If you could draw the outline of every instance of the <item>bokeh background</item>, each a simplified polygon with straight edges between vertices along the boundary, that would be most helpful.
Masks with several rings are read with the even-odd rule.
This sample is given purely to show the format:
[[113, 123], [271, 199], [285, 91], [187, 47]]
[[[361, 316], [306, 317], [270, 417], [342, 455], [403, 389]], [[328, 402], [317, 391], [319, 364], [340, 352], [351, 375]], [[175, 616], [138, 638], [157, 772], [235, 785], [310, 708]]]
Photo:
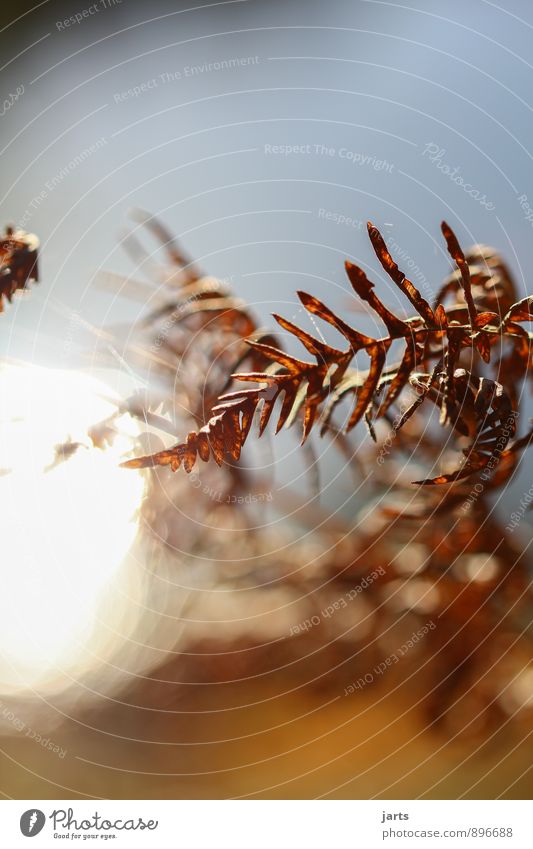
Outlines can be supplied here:
[[[127, 214], [135, 206], [160, 216], [202, 268], [225, 281], [249, 303], [264, 326], [274, 310], [300, 323], [305, 320], [294, 290], [303, 287], [347, 315], [353, 307], [343, 267], [345, 257], [362, 266], [391, 305], [404, 309], [375, 263], [366, 233], [367, 218], [379, 226], [394, 256], [429, 298], [451, 269], [438, 226], [446, 217], [465, 246], [479, 241], [497, 247], [509, 263], [522, 296], [530, 292], [529, 271], [533, 263], [531, 153], [533, 12], [527, 0], [399, 3], [379, 0], [176, 2], [122, 0], [2, 5], [1, 220], [38, 234], [41, 241], [40, 285], [1, 316], [0, 352], [5, 361], [85, 373], [120, 395], [144, 381], [117, 353], [107, 369], [94, 330], [139, 322], [147, 305], [130, 297], [128, 286], [104, 289], [111, 273], [124, 280], [151, 279], [150, 263], [133, 264], [120, 242], [136, 225]], [[9, 684], [5, 703], [20, 722], [68, 751], [64, 757], [46, 749], [3, 717], [0, 791], [13, 797], [117, 796], [122, 797], [243, 796], [527, 796], [529, 753], [519, 729], [499, 747], [497, 735], [485, 746], [434, 738], [418, 726], [406, 692], [363, 693], [358, 702], [291, 683], [290, 669], [283, 671], [283, 684], [260, 676], [241, 684], [193, 688], [176, 683], [176, 669], [145, 680], [146, 672], [178, 655], [183, 586], [214, 585], [217, 559], [188, 564], [185, 541], [179, 574], [172, 562], [159, 563], [155, 586], [146, 548], [138, 550], [127, 568], [113, 573], [123, 605], [116, 627], [114, 607], [97, 615], [111, 630], [83, 664], [83, 679], [61, 668], [61, 685]], [[329, 521], [348, 518], [365, 503], [331, 448], [319, 447], [323, 492], [319, 503]], [[268, 448], [277, 464], [273, 488], [305, 488], [296, 439], [288, 434]], [[506, 516], [529, 485], [531, 467], [525, 462], [497, 507]], [[301, 533], [288, 516], [278, 515], [275, 529], [289, 540]], [[7, 592], [22, 592], [10, 579], [17, 553], [5, 567]], [[212, 615], [224, 621], [243, 616], [225, 605]], [[123, 696], [124, 677], [134, 692], [147, 685], [145, 697]], [[525, 546], [530, 538], [528, 518], [519, 531]], [[113, 525], [85, 532], [113, 535]], [[34, 422], [50, 412], [43, 399]], [[147, 594], [129, 594], [141, 582]]]

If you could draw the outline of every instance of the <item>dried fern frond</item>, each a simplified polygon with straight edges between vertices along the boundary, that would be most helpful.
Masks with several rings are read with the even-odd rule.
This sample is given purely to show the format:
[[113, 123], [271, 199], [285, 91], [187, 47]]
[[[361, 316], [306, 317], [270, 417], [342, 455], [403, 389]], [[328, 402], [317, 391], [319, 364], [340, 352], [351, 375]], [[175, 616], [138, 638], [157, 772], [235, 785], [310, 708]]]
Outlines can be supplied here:
[[[492, 662], [489, 646], [521, 634], [531, 610], [527, 559], [500, 526], [488, 496], [514, 473], [520, 452], [532, 441], [533, 433], [517, 437], [520, 389], [531, 362], [531, 336], [522, 324], [532, 318], [532, 299], [519, 300], [510, 272], [493, 249], [477, 246], [464, 255], [451, 229], [443, 224], [443, 233], [456, 270], [447, 278], [436, 301], [429, 303], [397, 267], [377, 229], [370, 225], [369, 235], [379, 261], [404, 298], [408, 311], [390, 310], [361, 269], [347, 262], [347, 277], [365, 313], [369, 308], [383, 326], [383, 333], [364, 334], [310, 293], [298, 293], [304, 309], [318, 325], [322, 320], [336, 331], [341, 342], [326, 344], [318, 330], [310, 333], [277, 314], [276, 323], [302, 346], [306, 354], [283, 351], [272, 337], [247, 336], [248, 310], [223, 284], [201, 275], [192, 281], [167, 271], [169, 302], [149, 313], [144, 326], [152, 341], [167, 318], [179, 334], [168, 341], [168, 396], [190, 399], [186, 436], [178, 445], [128, 461], [128, 467], [182, 467], [189, 473], [198, 461], [213, 462], [198, 478], [222, 479], [222, 488], [248, 473], [237, 461], [257, 417], [260, 436], [272, 421], [276, 432], [283, 427], [302, 430], [304, 442], [311, 432], [335, 432], [342, 403], [349, 402], [345, 431], [364, 421], [379, 443], [356, 455], [343, 433], [347, 463], [361, 462], [365, 478], [372, 462], [370, 492], [360, 514], [324, 538], [324, 513], [300, 512], [326, 552], [318, 567], [307, 556], [302, 539], [294, 543], [287, 566], [274, 565], [285, 592], [305, 585], [305, 619], [376, 570], [381, 577], [365, 589], [365, 611], [372, 609], [370, 636], [358, 637], [356, 608], [317, 625], [312, 637], [330, 671], [345, 666], [352, 680], [395, 650], [396, 632], [408, 634], [432, 617], [439, 625], [428, 633], [423, 647], [409, 658], [409, 682], [420, 665], [420, 698], [432, 723], [441, 722], [454, 733], [464, 720], [462, 695], [471, 691], [481, 704], [486, 729], [502, 723], [501, 680], [486, 685], [484, 674]], [[174, 527], [174, 542], [181, 551], [192, 522], [180, 522], [152, 492], [148, 528]], [[262, 594], [271, 580], [272, 558], [267, 557], [265, 586], [260, 566], [231, 581], [242, 590], [251, 578], [254, 594]], [[167, 488], [187, 499], [188, 481], [178, 476], [150, 475], [147, 482], [152, 490]], [[296, 660], [309, 656], [309, 644], [302, 633], [278, 644]], [[381, 458], [402, 452], [413, 462], [388, 465], [375, 462], [383, 433], [391, 437]], [[140, 398], [129, 412], [158, 427], [156, 408]], [[234, 561], [234, 541], [216, 541], [217, 573], [224, 575], [224, 557]], [[216, 378], [206, 387], [202, 372], [206, 357], [220, 357]], [[301, 506], [299, 500], [286, 502], [291, 489], [281, 487], [273, 509]], [[244, 509], [223, 513], [221, 523], [243, 522]], [[247, 673], [257, 676], [259, 660], [255, 650]], [[312, 653], [313, 677], [321, 677], [316, 655]], [[420, 478], [418, 492], [406, 488], [413, 478]], [[245, 645], [257, 647], [252, 629]], [[195, 507], [212, 511], [198, 496]], [[222, 386], [209, 409], [205, 403]], [[531, 651], [528, 637], [523, 637], [525, 651]], [[235, 368], [234, 349], [242, 359]], [[294, 577], [293, 562], [302, 567]]]
[[[261, 405], [259, 436], [264, 431], [278, 398], [284, 397], [275, 430], [302, 418], [303, 443], [320, 418], [323, 432], [329, 427], [332, 414], [344, 398], [353, 397], [352, 410], [345, 429], [348, 433], [364, 418], [371, 429], [373, 421], [384, 417], [406, 388], [415, 386], [419, 395], [410, 409], [402, 416], [398, 429], [427, 398], [440, 407], [440, 422], [472, 440], [464, 464], [454, 473], [418, 482], [424, 484], [445, 484], [461, 479], [484, 467], [506, 427], [508, 431], [502, 454], [515, 430], [516, 385], [527, 373], [531, 363], [531, 335], [519, 323], [533, 319], [533, 297], [509, 305], [509, 296], [515, 293], [503, 264], [491, 261], [499, 276], [498, 286], [488, 268], [473, 272], [451, 228], [443, 221], [442, 230], [449, 253], [458, 270], [442, 291], [442, 299], [455, 289], [461, 293], [462, 301], [445, 307], [441, 302], [433, 308], [394, 262], [378, 229], [369, 221], [368, 232], [373, 249], [384, 270], [418, 313], [407, 320], [394, 315], [377, 296], [363, 269], [347, 261], [345, 270], [356, 295], [376, 313], [386, 328], [386, 335], [376, 338], [360, 333], [313, 295], [297, 292], [306, 311], [334, 327], [348, 343], [345, 349], [334, 348], [280, 316], [273, 316], [281, 327], [300, 341], [315, 361], [302, 360], [266, 343], [248, 339], [248, 345], [270, 365], [267, 370], [232, 374], [233, 379], [259, 384], [259, 388], [239, 390], [220, 396], [211, 418], [198, 432], [190, 432], [186, 441], [164, 451], [125, 462], [124, 467], [138, 468], [168, 465], [174, 470], [182, 464], [189, 473], [199, 457], [206, 462], [212, 456], [220, 465], [225, 455], [237, 460], [249, 432], [254, 411]], [[504, 378], [499, 382], [503, 359], [491, 363], [492, 348], [509, 347]], [[404, 349], [401, 360], [388, 364], [388, 356], [394, 341], [403, 341]], [[362, 371], [352, 366], [358, 352], [365, 352], [370, 361], [368, 370]], [[485, 307], [495, 307], [499, 290], [505, 295], [506, 314]], [[481, 363], [492, 370], [492, 378], [483, 378], [479, 371]]]
[[[453, 376], [453, 410], [448, 411], [453, 428], [462, 436], [467, 436], [470, 440], [470, 445], [464, 452], [466, 460], [463, 466], [455, 472], [424, 480], [414, 482], [420, 484], [447, 484], [460, 480], [486, 468], [492, 458], [502, 454], [516, 431], [516, 423], [510, 400], [500, 384], [483, 377], [475, 377], [462, 369], [456, 369]], [[431, 384], [431, 375], [413, 375], [411, 379], [415, 385], [424, 389], [427, 397], [440, 407], [445, 390]], [[444, 387], [448, 380], [444, 375], [440, 380]]]
[[11, 303], [14, 293], [18, 290], [25, 290], [29, 283], [38, 281], [38, 253], [39, 241], [36, 236], [7, 226], [4, 237], [0, 241], [0, 313], [4, 308], [3, 302], [5, 297]]
[[[266, 364], [263, 357], [251, 349], [245, 340], [254, 339], [275, 344], [274, 336], [258, 327], [252, 312], [243, 300], [234, 296], [225, 281], [206, 275], [183, 253], [176, 240], [159, 220], [143, 211], [135, 210], [130, 215], [139, 225], [122, 239], [123, 244], [141, 271], [148, 275], [149, 283], [109, 274], [97, 281], [99, 286], [128, 297], [143, 298], [154, 305], [133, 329], [128, 325], [114, 330], [113, 337], [116, 345], [132, 365], [144, 370], [151, 383], [154, 378], [167, 389], [164, 407], [168, 413], [173, 404], [182, 411], [187, 411], [193, 419], [193, 426], [201, 426], [218, 398], [229, 386], [232, 372], [241, 369], [262, 369]], [[156, 241], [156, 253], [145, 248], [141, 235], [145, 232]], [[151, 411], [147, 408], [140, 411], [140, 419], [150, 417]], [[163, 260], [156, 258], [163, 248]], [[132, 410], [139, 412], [137, 400]]]

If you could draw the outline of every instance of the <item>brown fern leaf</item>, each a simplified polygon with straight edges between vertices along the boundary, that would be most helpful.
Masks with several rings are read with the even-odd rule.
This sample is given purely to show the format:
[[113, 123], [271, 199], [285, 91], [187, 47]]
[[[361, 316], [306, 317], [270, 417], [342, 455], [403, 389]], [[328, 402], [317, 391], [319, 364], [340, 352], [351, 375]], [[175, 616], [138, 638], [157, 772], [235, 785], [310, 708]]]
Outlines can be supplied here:
[[27, 288], [29, 282], [38, 282], [38, 253], [39, 241], [35, 235], [28, 234], [21, 230], [15, 230], [11, 227], [7, 227], [4, 238], [0, 239], [0, 312], [4, 310], [3, 303], [5, 297], [10, 303], [14, 294], [17, 290], [23, 290]]
[[[347, 276], [357, 296], [378, 315], [388, 332], [378, 339], [358, 332], [312, 294], [297, 292], [306, 311], [334, 327], [347, 341], [347, 349], [334, 348], [279, 315], [274, 316], [279, 325], [298, 340], [314, 358], [315, 362], [299, 359], [270, 344], [249, 340], [248, 345], [269, 365], [267, 370], [233, 374], [234, 379], [261, 384], [265, 387], [221, 396], [205, 428], [168, 450], [124, 464], [134, 468], [169, 464], [173, 469], [182, 463], [189, 472], [198, 455], [207, 460], [206, 437], [217, 463], [227, 454], [236, 460], [248, 433], [252, 414], [262, 402], [259, 433], [263, 433], [279, 396], [284, 398], [275, 431], [301, 417], [304, 443], [318, 418], [322, 422], [321, 433], [331, 428], [331, 416], [343, 399], [353, 396], [353, 407], [346, 426], [347, 433], [364, 419], [374, 439], [373, 420], [385, 417], [406, 387], [415, 386], [419, 390], [418, 398], [402, 416], [397, 430], [427, 398], [440, 406], [441, 422], [472, 441], [463, 467], [452, 474], [439, 476], [419, 483], [444, 484], [459, 480], [489, 465], [491, 445], [502, 442], [504, 429], [510, 431], [497, 456], [501, 455], [515, 430], [504, 424], [514, 411], [516, 381], [527, 372], [531, 357], [531, 335], [518, 323], [533, 318], [532, 297], [509, 306], [505, 314], [482, 308], [493, 305], [496, 287], [489, 271], [471, 273], [469, 264], [451, 228], [443, 221], [442, 230], [451, 257], [458, 267], [451, 286], [449, 282], [441, 292], [446, 296], [454, 289], [464, 300], [447, 308], [441, 303], [432, 308], [394, 262], [378, 229], [369, 221], [368, 230], [372, 246], [383, 268], [416, 310], [418, 315], [403, 320], [390, 311], [376, 294], [363, 269], [347, 261]], [[505, 342], [512, 349], [503, 386], [495, 379], [482, 378], [476, 373], [475, 354], [490, 365], [492, 348]], [[393, 341], [402, 339], [405, 346], [400, 362], [386, 363]], [[369, 369], [361, 370], [351, 364], [356, 355], [363, 351], [369, 356]], [[510, 288], [500, 264], [496, 264], [508, 296]], [[470, 350], [469, 369], [462, 367], [465, 350]], [[239, 417], [245, 414], [247, 426], [244, 430]]]
[[[513, 304], [517, 301], [518, 295], [510, 270], [495, 249], [485, 245], [474, 245], [464, 254], [469, 269], [472, 297], [477, 309], [483, 312], [490, 311], [503, 316]], [[435, 297], [434, 304], [434, 310], [451, 295], [463, 297], [462, 274], [459, 268], [447, 278]]]
[[[201, 273], [194, 263], [182, 252], [174, 236], [162, 223], [157, 217], [141, 209], [132, 209], [130, 213], [130, 217], [149, 232], [164, 249], [168, 258], [170, 267], [175, 269], [180, 273], [168, 276], [164, 268], [160, 269], [161, 274], [167, 283], [180, 286], [197, 281], [201, 277]], [[137, 264], [142, 265], [151, 264], [151, 257], [144, 248], [136, 232], [128, 232], [123, 241], [124, 246]]]
[[[501, 384], [483, 377], [475, 377], [463, 369], [457, 369], [454, 374], [455, 401], [453, 409], [450, 413], [452, 427], [462, 436], [470, 437], [470, 446], [463, 452], [466, 458], [464, 464], [454, 472], [415, 482], [420, 485], [448, 484], [462, 479], [474, 473], [486, 469], [491, 471], [497, 465], [511, 438], [516, 433], [516, 415], [512, 408], [511, 400], [505, 393]], [[414, 385], [425, 389], [427, 398], [440, 406], [443, 390], [433, 384], [429, 375], [412, 375], [411, 381]], [[444, 374], [441, 378], [442, 385], [447, 380]]]
[[380, 233], [376, 227], [369, 223], [368, 230], [371, 242], [377, 257], [387, 273], [400, 289], [405, 294], [424, 320], [428, 327], [435, 327], [435, 316], [433, 311], [430, 306], [413, 284], [406, 277], [399, 269], [397, 265], [392, 258]]
[[[124, 238], [124, 245], [133, 258], [158, 284], [156, 288], [158, 307], [147, 314], [138, 325], [143, 336], [139, 341], [131, 341], [131, 328], [125, 328], [129, 338], [121, 342], [121, 349], [134, 359], [135, 364], [156, 369], [171, 385], [174, 393], [179, 386], [179, 408], [188, 410], [198, 427], [206, 423], [206, 411], [210, 412], [220, 395], [229, 388], [232, 373], [239, 370], [262, 371], [267, 364], [265, 358], [244, 342], [249, 339], [267, 343], [275, 343], [272, 334], [259, 328], [251, 312], [243, 300], [234, 296], [224, 281], [203, 274], [182, 251], [175, 239], [158, 219], [143, 211], [135, 211], [129, 215], [140, 225]], [[148, 233], [165, 252], [166, 260], [156, 262], [143, 244], [143, 232]], [[167, 401], [165, 408], [170, 411], [173, 405]], [[120, 284], [120, 278], [109, 283]], [[146, 410], [142, 414], [147, 417], [150, 411]]]
[[248, 435], [256, 407], [263, 396], [259, 390], [251, 390], [247, 393], [238, 393], [239, 397], [222, 402], [212, 411], [216, 413], [198, 432], [190, 431], [185, 442], [155, 454], [132, 459], [121, 464], [124, 468], [135, 469], [169, 465], [172, 471], [176, 471], [182, 463], [186, 472], [191, 472], [198, 456], [206, 463], [212, 456], [217, 464], [221, 465], [226, 454], [235, 460], [239, 459], [242, 447]]

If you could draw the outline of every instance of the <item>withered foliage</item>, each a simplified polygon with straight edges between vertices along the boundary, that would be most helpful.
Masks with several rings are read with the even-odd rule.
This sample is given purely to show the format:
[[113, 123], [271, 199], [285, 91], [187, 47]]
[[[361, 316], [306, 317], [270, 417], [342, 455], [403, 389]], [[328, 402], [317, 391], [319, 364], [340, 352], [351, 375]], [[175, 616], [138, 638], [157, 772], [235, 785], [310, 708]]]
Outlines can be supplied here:
[[[173, 236], [157, 219], [138, 209], [130, 214], [134, 222], [121, 242], [136, 266], [135, 278], [108, 273], [95, 278], [96, 285], [121, 297], [138, 300], [147, 305], [147, 311], [133, 327], [128, 323], [95, 332], [103, 344], [98, 347], [106, 362], [126, 364], [142, 376], [147, 388], [125, 399], [110, 418], [95, 424], [88, 434], [96, 447], [103, 448], [113, 440], [122, 415], [127, 412], [145, 426], [141, 441], [144, 451], [156, 451], [163, 446], [161, 435], [175, 434], [181, 429], [200, 429], [207, 421], [220, 393], [229, 388], [235, 370], [261, 370], [269, 365], [264, 357], [250, 346], [247, 339], [276, 345], [275, 336], [258, 325], [252, 312], [243, 300], [234, 295], [227, 281], [208, 276], [185, 255]], [[184, 534], [192, 547], [193, 523], [184, 528], [176, 521], [176, 503], [190, 503], [190, 483], [170, 478], [166, 476], [150, 477], [141, 512], [142, 525], [169, 546], [183, 545]], [[206, 471], [202, 484], [203, 493], [197, 491], [191, 507], [200, 511], [205, 508], [221, 514], [225, 505], [249, 492], [253, 484], [238, 464], [225, 464], [222, 470], [213, 464]], [[245, 524], [244, 509], [239, 515]]]
[[5, 297], [11, 303], [13, 296], [17, 290], [25, 290], [29, 283], [38, 281], [38, 250], [39, 242], [36, 236], [7, 226], [4, 237], [0, 241], [0, 312], [3, 311]]
[[[126, 341], [119, 340], [122, 353], [134, 364], [150, 370], [151, 382], [163, 385], [163, 410], [170, 413], [167, 388], [173, 387], [172, 404], [193, 417], [198, 426], [203, 425], [218, 397], [231, 382], [232, 372], [243, 367], [254, 369], [265, 367], [265, 359], [249, 346], [251, 341], [275, 343], [272, 334], [258, 327], [251, 312], [243, 300], [234, 296], [226, 282], [204, 274], [180, 249], [171, 233], [154, 217], [140, 209], [130, 213], [139, 226], [124, 237], [123, 244], [138, 268], [145, 271], [150, 280], [149, 284], [114, 277], [104, 279], [104, 286], [128, 297], [136, 297], [152, 305], [134, 332], [130, 326], [125, 327]], [[159, 263], [145, 248], [138, 234], [138, 230], [147, 232], [164, 251], [164, 260]], [[130, 412], [143, 419], [151, 415], [137, 397]], [[163, 424], [159, 419], [155, 426]]]
[[[434, 403], [440, 411], [440, 425], [450, 427], [458, 439], [467, 439], [463, 461], [453, 471], [416, 482], [422, 485], [450, 484], [483, 470], [491, 461], [491, 474], [496, 462], [506, 462], [528, 443], [529, 437], [515, 440], [520, 387], [531, 366], [531, 333], [521, 325], [533, 318], [533, 297], [516, 300], [513, 282], [499, 257], [481, 248], [466, 258], [451, 228], [444, 222], [441, 230], [457, 270], [443, 286], [433, 306], [395, 264], [378, 229], [369, 222], [368, 233], [376, 255], [387, 275], [410, 303], [417, 315], [406, 319], [396, 316], [379, 298], [362, 268], [346, 261], [346, 273], [356, 295], [379, 317], [387, 332], [376, 338], [357, 331], [319, 299], [303, 291], [297, 294], [306, 311], [333, 327], [346, 341], [345, 347], [335, 348], [275, 313], [274, 317], [283, 330], [298, 339], [315, 360], [300, 359], [263, 340], [247, 339], [246, 344], [269, 365], [262, 371], [232, 373], [233, 379], [259, 385], [249, 389], [239, 389], [220, 395], [207, 422], [171, 448], [125, 462], [127, 468], [166, 466], [192, 471], [198, 457], [205, 462], [212, 457], [220, 466], [226, 457], [238, 460], [256, 414], [259, 410], [259, 436], [264, 432], [278, 399], [282, 399], [275, 432], [301, 419], [304, 443], [317, 422], [323, 435], [332, 425], [332, 415], [345, 398], [353, 401], [345, 432], [364, 420], [374, 438], [374, 423], [380, 419], [391, 420], [391, 409], [406, 393], [414, 394], [414, 399], [393, 424], [397, 433], [426, 401]], [[362, 351], [369, 357], [369, 367], [362, 371], [353, 362]], [[402, 356], [390, 362], [390, 351], [396, 341], [403, 346]], [[196, 309], [206, 319], [201, 302]], [[224, 308], [218, 305], [218, 312], [225, 315]], [[452, 294], [456, 300], [446, 303]]]
[[[532, 298], [520, 299], [504, 261], [489, 247], [478, 245], [464, 255], [451, 229], [443, 224], [443, 234], [455, 267], [431, 305], [397, 267], [376, 227], [369, 225], [370, 240], [384, 270], [417, 314], [401, 318], [385, 306], [360, 267], [346, 263], [348, 279], [360, 303], [385, 325], [382, 336], [361, 333], [310, 293], [298, 293], [304, 309], [339, 333], [344, 343], [336, 348], [279, 316], [275, 317], [282, 330], [307, 348], [309, 361], [282, 351], [273, 335], [259, 328], [247, 305], [233, 295], [225, 283], [206, 276], [182, 253], [172, 236], [156, 219], [138, 212], [139, 229], [147, 230], [166, 253], [168, 263], [156, 263], [134, 231], [124, 241], [139, 270], [147, 270], [148, 283], [114, 278], [105, 284], [150, 304], [138, 339], [128, 326], [122, 352], [132, 364], [142, 365], [156, 400], [141, 393], [125, 401], [115, 417], [127, 411], [153, 429], [174, 434], [179, 420], [194, 428], [179, 445], [126, 462], [129, 468], [168, 466], [191, 471], [198, 459], [215, 461], [205, 472], [221, 476], [226, 492], [242, 492], [243, 474], [237, 461], [257, 415], [262, 434], [279, 404], [275, 431], [301, 424], [304, 443], [313, 430], [334, 434], [336, 442], [346, 445], [334, 420], [348, 403], [345, 432], [363, 422], [377, 439], [387, 427], [390, 439], [384, 464], [373, 462], [374, 506], [345, 525], [328, 530], [319, 506], [306, 507], [313, 540], [292, 540], [283, 560], [283, 545], [276, 547], [275, 559], [259, 532], [239, 535], [239, 558], [253, 562], [250, 579], [236, 573], [235, 537], [200, 521], [198, 537], [189, 538], [193, 524], [178, 509], [190, 495], [185, 476], [149, 475], [145, 522], [158, 538], [179, 551], [197, 551], [201, 543], [216, 564], [216, 574], [245, 592], [237, 594], [249, 605], [265, 594], [265, 609], [296, 610], [295, 621], [313, 621], [311, 630], [298, 626], [294, 638], [287, 639], [287, 620], [272, 623], [267, 642], [242, 618], [247, 631], [231, 644], [225, 627], [216, 631], [201, 609], [194, 621], [207, 621], [206, 634], [193, 636], [178, 664], [189, 654], [196, 669], [212, 657], [214, 681], [225, 662], [227, 678], [251, 677], [286, 664], [292, 678], [302, 665], [304, 680], [317, 681], [343, 674], [352, 682], [391, 655], [425, 622], [437, 623], [397, 667], [387, 671], [392, 683], [404, 679], [426, 706], [430, 723], [445, 722], [454, 734], [464, 727], [501, 728], [518, 709], [530, 657], [531, 586], [528, 565], [518, 538], [512, 539], [495, 517], [488, 496], [511, 478], [521, 451], [531, 442], [531, 431], [519, 432], [522, 385], [531, 373], [531, 335], [523, 325], [533, 317]], [[443, 455], [442, 429], [425, 426], [433, 409], [465, 460], [440, 471]], [[401, 455], [431, 470], [415, 490], [393, 465]], [[90, 430], [93, 443], [102, 448], [113, 438], [113, 417]], [[70, 442], [57, 448], [54, 465], [66, 459], [80, 446]], [[356, 591], [374, 570], [380, 577], [366, 586], [363, 599]], [[289, 492], [284, 487], [277, 495], [277, 509], [283, 509]], [[269, 591], [283, 592], [283, 603], [267, 601]], [[226, 531], [230, 516], [228, 507], [218, 523]], [[25, 279], [36, 279], [36, 266], [18, 265], [30, 270]], [[231, 384], [235, 379], [255, 386], [241, 390]], [[335, 617], [317, 614], [337, 604]], [[205, 497], [206, 511], [222, 502]], [[11, 271], [11, 280], [24, 280], [24, 273]], [[230, 593], [216, 593], [217, 620], [221, 598]], [[317, 565], [316, 541], [324, 551]], [[348, 593], [351, 604], [338, 604]], [[241, 518], [241, 506], [230, 513]]]

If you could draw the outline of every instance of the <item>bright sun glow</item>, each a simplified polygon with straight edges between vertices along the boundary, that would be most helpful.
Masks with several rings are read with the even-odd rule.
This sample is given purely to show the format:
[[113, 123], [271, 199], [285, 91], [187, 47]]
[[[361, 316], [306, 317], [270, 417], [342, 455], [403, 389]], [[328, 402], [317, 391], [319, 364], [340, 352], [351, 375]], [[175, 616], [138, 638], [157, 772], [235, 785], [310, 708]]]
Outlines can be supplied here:
[[[94, 449], [87, 435], [88, 428], [113, 413], [110, 389], [86, 374], [33, 367], [6, 366], [0, 370], [0, 529], [1, 550], [0, 573], [2, 591], [0, 595], [0, 688], [30, 687], [69, 671], [83, 653], [98, 653], [99, 610], [117, 596], [126, 605], [128, 592], [117, 592], [117, 576], [136, 535], [136, 512], [141, 500], [143, 484], [140, 475], [118, 468], [122, 454], [131, 446], [130, 436], [134, 431], [134, 423], [125, 416], [121, 433], [108, 450]], [[82, 443], [71, 457], [54, 466], [55, 447], [68, 441]], [[115, 621], [120, 632], [120, 611], [117, 607]]]

